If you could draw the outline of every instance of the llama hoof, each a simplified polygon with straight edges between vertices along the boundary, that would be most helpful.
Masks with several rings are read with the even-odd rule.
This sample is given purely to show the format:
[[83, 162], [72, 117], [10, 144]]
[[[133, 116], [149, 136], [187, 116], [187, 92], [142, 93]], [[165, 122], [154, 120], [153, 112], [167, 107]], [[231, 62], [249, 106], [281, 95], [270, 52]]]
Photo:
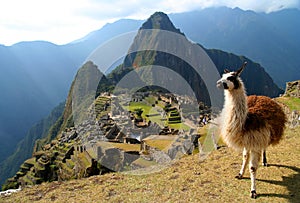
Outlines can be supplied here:
[[251, 198], [256, 199], [257, 198], [257, 194], [255, 190], [252, 190], [250, 194]]
[[235, 178], [240, 179], [242, 179], [242, 175], [240, 173], [236, 176], [235, 177]]

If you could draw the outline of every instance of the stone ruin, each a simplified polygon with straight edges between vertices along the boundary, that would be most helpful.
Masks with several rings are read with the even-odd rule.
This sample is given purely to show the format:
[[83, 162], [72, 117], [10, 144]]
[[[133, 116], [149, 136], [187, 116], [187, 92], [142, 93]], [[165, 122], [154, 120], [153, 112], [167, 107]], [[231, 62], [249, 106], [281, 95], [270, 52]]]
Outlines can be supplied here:
[[286, 84], [286, 89], [284, 95], [284, 96], [288, 96], [293, 97], [300, 98], [300, 80], [296, 80], [298, 81], [294, 81], [288, 82]]

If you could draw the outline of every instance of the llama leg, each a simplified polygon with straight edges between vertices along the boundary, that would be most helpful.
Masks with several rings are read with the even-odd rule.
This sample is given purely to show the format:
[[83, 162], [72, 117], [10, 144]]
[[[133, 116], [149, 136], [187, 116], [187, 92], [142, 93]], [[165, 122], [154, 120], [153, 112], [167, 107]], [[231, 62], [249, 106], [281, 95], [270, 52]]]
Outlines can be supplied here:
[[249, 161], [249, 151], [244, 148], [243, 151], [243, 160], [241, 169], [239, 173], [236, 177], [238, 179], [242, 179], [243, 176], [247, 165]]
[[267, 161], [266, 154], [266, 150], [263, 150], [263, 166], [267, 166]]
[[257, 197], [256, 188], [256, 173], [258, 168], [258, 164], [261, 157], [261, 151], [251, 151], [250, 156], [250, 163], [249, 168], [250, 172], [251, 184], [251, 192], [250, 194], [251, 198], [255, 198]]

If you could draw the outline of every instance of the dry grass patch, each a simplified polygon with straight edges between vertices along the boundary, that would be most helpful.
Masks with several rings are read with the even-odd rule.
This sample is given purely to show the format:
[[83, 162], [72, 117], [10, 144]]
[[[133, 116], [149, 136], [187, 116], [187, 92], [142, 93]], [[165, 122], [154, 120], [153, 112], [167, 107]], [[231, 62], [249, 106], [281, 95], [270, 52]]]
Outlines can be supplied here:
[[156, 148], [163, 151], [164, 150], [168, 149], [170, 145], [175, 141], [171, 140], [162, 140], [159, 139], [155, 140], [148, 140], [146, 141], [147, 145], [151, 146], [152, 147]]
[[112, 146], [121, 150], [126, 151], [124, 152], [129, 151], [140, 151], [140, 144], [134, 144], [118, 143], [111, 143]]
[[244, 179], [240, 180], [233, 178], [239, 171], [241, 164], [241, 153], [236, 152], [226, 147], [224, 147], [217, 151], [213, 151], [206, 159], [200, 162], [198, 154], [187, 156], [176, 162], [171, 166], [164, 170], [154, 173], [143, 175], [131, 175], [120, 173], [114, 173], [77, 180], [62, 182], [45, 183], [28, 188], [24, 188], [21, 192], [15, 193], [8, 197], [1, 197], [0, 202], [99, 202], [255, 202], [290, 202], [294, 203], [299, 202], [300, 196], [300, 127], [293, 129], [287, 129], [285, 138], [278, 146], [270, 147], [267, 152], [269, 167], [261, 167], [258, 169], [257, 184], [258, 198], [255, 200], [250, 199], [249, 195], [250, 185], [249, 172], [247, 171]]

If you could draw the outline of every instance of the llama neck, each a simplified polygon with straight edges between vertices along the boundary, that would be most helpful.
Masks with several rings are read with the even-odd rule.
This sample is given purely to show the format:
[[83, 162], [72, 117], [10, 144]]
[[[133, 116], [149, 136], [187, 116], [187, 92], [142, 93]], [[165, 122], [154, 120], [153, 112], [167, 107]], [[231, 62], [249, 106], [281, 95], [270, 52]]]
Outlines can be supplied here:
[[223, 112], [224, 110], [223, 115], [225, 120], [224, 121], [226, 124], [226, 133], [229, 134], [233, 133], [234, 134], [238, 134], [242, 129], [246, 119], [248, 111], [246, 97], [245, 91], [243, 87], [238, 89], [230, 91], [225, 91], [225, 102]]

